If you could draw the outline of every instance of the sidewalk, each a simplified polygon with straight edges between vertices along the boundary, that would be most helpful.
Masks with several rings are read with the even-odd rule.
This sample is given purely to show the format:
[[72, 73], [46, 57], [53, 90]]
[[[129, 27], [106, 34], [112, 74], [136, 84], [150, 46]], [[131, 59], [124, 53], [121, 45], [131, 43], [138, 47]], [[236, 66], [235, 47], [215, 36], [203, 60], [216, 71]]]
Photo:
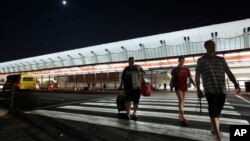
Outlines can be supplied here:
[[[14, 141], [12, 140], [19, 141], [27, 141], [27, 140], [31, 141], [42, 140], [43, 138], [43, 133], [36, 127], [32, 126], [32, 123], [29, 122], [25, 120], [21, 117], [19, 113], [7, 113], [8, 110], [1, 108], [0, 109], [1, 110], [0, 112], [2, 116], [0, 118], [0, 135], [1, 141]], [[54, 141], [51, 139], [47, 139], [47, 140], [52, 141]], [[44, 139], [45, 140], [46, 140], [46, 136]], [[4, 114], [6, 115], [2, 115], [2, 113]], [[37, 136], [32, 136], [35, 135]]]
[[0, 108], [0, 117], [1, 117], [7, 114], [9, 110], [5, 108], [1, 107]]

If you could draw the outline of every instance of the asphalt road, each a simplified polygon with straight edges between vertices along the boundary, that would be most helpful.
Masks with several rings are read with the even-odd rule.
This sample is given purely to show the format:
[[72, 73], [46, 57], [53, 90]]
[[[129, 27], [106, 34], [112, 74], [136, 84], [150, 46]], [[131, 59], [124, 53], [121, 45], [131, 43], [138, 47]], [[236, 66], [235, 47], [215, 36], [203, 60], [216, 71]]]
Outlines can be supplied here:
[[[86, 92], [81, 94], [77, 93], [68, 92], [44, 92], [40, 91], [42, 92], [15, 92], [13, 100], [13, 106], [15, 109], [28, 110], [50, 106], [61, 104], [73, 103], [76, 102], [92, 100], [102, 98], [100, 99], [112, 96], [117, 93], [113, 92], [107, 93], [98, 93]], [[12, 93], [8, 93], [2, 94], [1, 92], [0, 96], [2, 104], [7, 106], [10, 104], [11, 94]]]

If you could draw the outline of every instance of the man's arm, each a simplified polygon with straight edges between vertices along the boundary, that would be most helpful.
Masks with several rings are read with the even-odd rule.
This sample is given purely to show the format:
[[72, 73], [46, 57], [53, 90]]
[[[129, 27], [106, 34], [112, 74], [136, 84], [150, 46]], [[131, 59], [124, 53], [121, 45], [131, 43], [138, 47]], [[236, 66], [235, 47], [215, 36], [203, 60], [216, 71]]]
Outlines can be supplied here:
[[124, 80], [121, 80], [120, 87], [117, 89], [121, 90], [124, 82], [122, 81]]
[[197, 89], [197, 91], [200, 90], [200, 72], [196, 69], [195, 77], [195, 81]]
[[191, 76], [189, 78], [190, 83], [192, 83], [196, 88], [196, 85]]
[[145, 75], [147, 73], [141, 68], [143, 67], [140, 67], [140, 71], [142, 75]]
[[120, 85], [118, 89], [118, 90], [122, 90], [122, 87], [124, 83], [124, 76], [125, 68], [122, 72]]
[[240, 94], [240, 90], [241, 91], [238, 83], [237, 82], [235, 77], [229, 68], [230, 67], [226, 67], [226, 71], [225, 71], [227, 75], [231, 82], [232, 81], [234, 84], [234, 86], [238, 94], [239, 92]]
[[200, 76], [201, 74], [199, 70], [197, 68], [196, 70], [195, 77], [195, 81], [197, 89], [197, 95], [199, 98], [204, 97], [204, 95], [200, 88]]

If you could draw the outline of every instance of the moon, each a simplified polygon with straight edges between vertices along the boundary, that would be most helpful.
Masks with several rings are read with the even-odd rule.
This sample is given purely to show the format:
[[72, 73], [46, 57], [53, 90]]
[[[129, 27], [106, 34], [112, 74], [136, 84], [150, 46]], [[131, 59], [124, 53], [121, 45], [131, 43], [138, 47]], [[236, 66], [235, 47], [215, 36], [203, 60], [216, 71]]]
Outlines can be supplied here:
[[64, 0], [62, 2], [63, 5], [66, 5], [68, 3], [66, 2], [68, 1]]

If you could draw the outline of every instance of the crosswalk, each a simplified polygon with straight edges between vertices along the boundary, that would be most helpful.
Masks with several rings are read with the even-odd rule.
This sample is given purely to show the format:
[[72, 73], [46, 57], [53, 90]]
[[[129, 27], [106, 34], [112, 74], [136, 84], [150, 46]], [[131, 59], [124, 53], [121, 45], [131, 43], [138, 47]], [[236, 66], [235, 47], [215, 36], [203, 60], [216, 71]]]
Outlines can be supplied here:
[[[178, 106], [178, 101], [176, 96], [146, 97], [142, 97], [140, 101], [139, 108], [137, 115], [139, 117], [137, 121], [129, 120], [124, 119], [117, 116], [118, 111], [117, 111], [115, 98], [90, 102], [85, 102], [77, 104], [73, 104], [52, 108], [36, 110], [26, 112], [26, 113], [39, 115], [56, 118], [71, 120], [75, 121], [101, 125], [114, 127], [129, 130], [145, 132], [156, 134], [179, 137], [186, 139], [208, 141], [216, 140], [215, 139], [214, 135], [211, 134], [210, 129], [210, 121], [207, 108], [207, 103], [205, 99], [202, 100], [202, 114], [199, 114], [199, 109], [197, 103], [197, 97], [190, 95], [185, 100], [185, 117], [190, 121], [190, 125], [186, 127], [181, 126], [179, 121]], [[229, 125], [247, 125], [250, 123], [246, 120], [241, 119], [241, 114], [236, 111], [232, 105], [228, 102], [226, 102], [220, 119], [221, 123], [221, 128], [223, 136], [223, 140], [229, 140]]]

